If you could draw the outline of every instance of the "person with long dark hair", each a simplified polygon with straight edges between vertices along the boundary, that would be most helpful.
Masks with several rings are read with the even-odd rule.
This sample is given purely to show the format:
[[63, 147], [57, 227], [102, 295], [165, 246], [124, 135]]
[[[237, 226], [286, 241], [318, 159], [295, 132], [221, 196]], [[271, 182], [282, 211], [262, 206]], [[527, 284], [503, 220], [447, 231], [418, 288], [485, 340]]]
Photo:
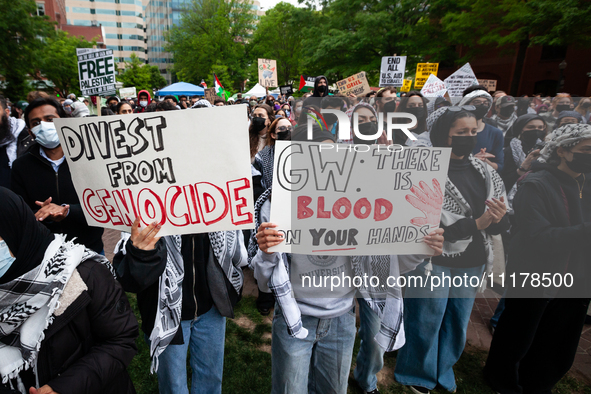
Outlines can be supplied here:
[[274, 111], [268, 104], [260, 104], [252, 111], [252, 117], [249, 128], [250, 153], [251, 159], [251, 163], [254, 162], [255, 155], [267, 145], [268, 132], [268, 128], [275, 119]]
[[[506, 230], [509, 225], [504, 202], [506, 197], [501, 177], [489, 165], [471, 155], [477, 139], [477, 124], [473, 106], [459, 107], [444, 107], [433, 113], [436, 117], [429, 136], [434, 147], [452, 147], [448, 178], [443, 192], [440, 185], [434, 183], [432, 195], [439, 196], [438, 202], [443, 204], [440, 226], [444, 229], [443, 254], [421, 264], [411, 275], [421, 277], [423, 282], [428, 280], [428, 276], [439, 277], [441, 285], [433, 289], [417, 286], [407, 286], [404, 307], [406, 344], [399, 352], [394, 376], [399, 383], [409, 386], [414, 394], [425, 394], [439, 385], [449, 392], [455, 392], [457, 388], [453, 367], [460, 357], [465, 347], [468, 324], [478, 286], [482, 282], [483, 272], [492, 272], [493, 254], [490, 237]], [[452, 286], [454, 278], [477, 278], [477, 280], [460, 281], [460, 286]]]

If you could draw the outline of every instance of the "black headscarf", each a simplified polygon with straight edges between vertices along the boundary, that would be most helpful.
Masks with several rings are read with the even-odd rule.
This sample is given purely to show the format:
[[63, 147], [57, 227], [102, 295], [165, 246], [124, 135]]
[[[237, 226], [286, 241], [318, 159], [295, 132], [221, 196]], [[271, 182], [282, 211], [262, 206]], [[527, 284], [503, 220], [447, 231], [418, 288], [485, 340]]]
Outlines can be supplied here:
[[508, 130], [505, 137], [505, 146], [507, 146], [512, 138], [518, 138], [522, 132], [522, 131], [526, 124], [533, 120], [541, 120], [546, 124], [543, 117], [536, 114], [524, 114], [526, 115], [519, 116]]
[[0, 236], [5, 242], [16, 259], [5, 275], [0, 278], [0, 283], [6, 283], [20, 276], [36, 267], [42, 262], [46, 249], [53, 240], [54, 236], [44, 225], [37, 221], [32, 210], [28, 206], [21, 197], [17, 195], [8, 189], [0, 186]]
[[[312, 97], [321, 97], [328, 96], [328, 81], [326, 77], [322, 75], [319, 76], [315, 78], [313, 93]], [[327, 85], [326, 84], [326, 89], [324, 93], [322, 95], [318, 90], [318, 86], [319, 82], [323, 79], [324, 79]]]

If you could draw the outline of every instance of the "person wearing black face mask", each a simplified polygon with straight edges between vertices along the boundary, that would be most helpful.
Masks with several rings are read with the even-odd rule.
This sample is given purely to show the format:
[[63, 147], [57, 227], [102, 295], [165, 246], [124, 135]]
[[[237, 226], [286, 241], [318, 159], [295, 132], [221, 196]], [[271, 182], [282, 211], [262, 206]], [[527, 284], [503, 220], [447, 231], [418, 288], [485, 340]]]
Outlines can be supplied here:
[[526, 172], [530, 170], [533, 163], [539, 156], [540, 152], [539, 146], [542, 145], [547, 131], [547, 127], [542, 117], [538, 115], [528, 114], [519, 117], [512, 126], [507, 134], [514, 136], [510, 141], [508, 146], [504, 150], [505, 161], [503, 170], [500, 174], [505, 184], [506, 190], [511, 190], [519, 177], [523, 176]]
[[[440, 227], [444, 229], [444, 243], [443, 254], [423, 263], [411, 275], [439, 277], [451, 277], [451, 283], [458, 277], [482, 277], [483, 273], [492, 269], [493, 252], [491, 245], [491, 236], [509, 228], [504, 201], [506, 197], [501, 178], [492, 168], [471, 154], [477, 139], [477, 124], [474, 114], [464, 109], [470, 107], [448, 107], [434, 122], [429, 136], [434, 147], [451, 147], [452, 151], [447, 181], [445, 185], [433, 184], [434, 194], [438, 191], [445, 193]], [[466, 333], [477, 289], [469, 284], [463, 287], [452, 286], [443, 280], [436, 296], [430, 290], [417, 286], [407, 286], [404, 305], [406, 344], [399, 350], [394, 376], [400, 384], [412, 386], [414, 393], [427, 393], [438, 384], [450, 392], [458, 391], [452, 366], [459, 360], [465, 345]]]
[[570, 94], [564, 93], [559, 93], [553, 98], [551, 106], [547, 113], [541, 115], [544, 119], [550, 130], [553, 130], [557, 120], [561, 112], [571, 110], [571, 105], [573, 102]]
[[520, 182], [513, 203], [515, 225], [505, 274], [524, 277], [526, 273], [551, 276], [574, 277], [572, 286], [567, 287], [552, 283], [542, 286], [526, 281], [518, 286], [508, 288], [504, 311], [498, 322], [484, 370], [484, 378], [494, 391], [506, 393], [550, 393], [555, 385], [570, 369], [575, 358], [591, 295], [589, 264], [591, 231], [591, 125], [583, 124], [568, 124], [554, 131], [546, 137], [546, 143], [537, 162]]
[[504, 136], [513, 123], [517, 118], [516, 109], [516, 101], [514, 97], [505, 95], [507, 96], [498, 97], [495, 103], [495, 108], [496, 114], [492, 117], [497, 123], [497, 127], [502, 131]]
[[266, 146], [268, 141], [267, 136], [267, 129], [275, 119], [274, 112], [267, 104], [259, 104], [253, 111], [252, 117], [249, 129], [250, 148], [251, 158], [251, 163], [254, 162], [254, 158], [257, 152], [261, 151]]
[[316, 77], [314, 84], [314, 88], [312, 97], [323, 97], [328, 96], [328, 81], [326, 77], [321, 75], [321, 76]]
[[460, 102], [460, 106], [471, 105], [475, 107], [473, 113], [477, 120], [477, 143], [472, 153], [479, 159], [485, 162], [498, 171], [502, 170], [504, 161], [503, 144], [503, 132], [492, 124], [488, 119], [486, 122], [486, 115], [490, 109], [493, 101], [492, 96], [488, 93], [484, 87], [479, 88], [475, 85], [471, 91], [466, 90], [465, 95]]
[[[384, 117], [384, 130], [386, 130], [386, 122], [387, 124], [386, 114], [390, 112], [407, 113], [413, 114], [417, 119], [417, 125], [414, 127], [409, 129], [416, 137], [427, 130], [426, 122], [427, 114], [427, 99], [424, 98], [421, 93], [412, 91], [414, 92], [409, 92], [407, 97], [403, 98], [397, 108], [394, 100], [387, 102], [383, 105]], [[412, 140], [400, 129], [395, 129], [393, 133], [394, 140], [393, 143], [404, 146], [409, 144]], [[409, 123], [409, 121], [402, 119], [393, 119], [393, 123]]]

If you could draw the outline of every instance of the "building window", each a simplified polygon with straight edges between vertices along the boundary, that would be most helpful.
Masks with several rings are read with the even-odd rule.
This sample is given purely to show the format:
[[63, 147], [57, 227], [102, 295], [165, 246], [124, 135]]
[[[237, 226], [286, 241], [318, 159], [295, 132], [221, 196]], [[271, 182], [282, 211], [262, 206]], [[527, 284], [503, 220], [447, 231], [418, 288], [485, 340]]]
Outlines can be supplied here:
[[90, 9], [90, 14], [94, 14], [92, 15], [96, 14], [96, 10], [94, 9]]
[[546, 45], [542, 47], [542, 51], [540, 60], [561, 60], [565, 59], [567, 51], [567, 46], [550, 46]]
[[37, 3], [37, 15], [40, 16], [44, 16], [45, 14], [45, 4], [43, 3]]

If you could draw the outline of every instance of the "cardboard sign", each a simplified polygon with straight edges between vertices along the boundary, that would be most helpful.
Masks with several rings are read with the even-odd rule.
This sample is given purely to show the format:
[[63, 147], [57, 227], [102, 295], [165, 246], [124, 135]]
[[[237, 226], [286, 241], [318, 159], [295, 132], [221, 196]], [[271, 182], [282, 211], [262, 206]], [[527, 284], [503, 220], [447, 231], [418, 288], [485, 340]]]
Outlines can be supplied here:
[[451, 148], [402, 148], [395, 146], [332, 144], [308, 142], [277, 141], [275, 150], [273, 188], [271, 202], [271, 220], [284, 235], [285, 241], [270, 250], [278, 252], [324, 255], [375, 255], [433, 253], [422, 241], [423, 236], [439, 226], [443, 197]]
[[493, 92], [497, 90], [497, 80], [478, 79], [478, 84], [485, 86], [487, 88], [488, 92]]
[[454, 105], [457, 99], [463, 97], [463, 91], [467, 88], [473, 85], [479, 83], [469, 63], [467, 63], [459, 69], [444, 80], [445, 86]]
[[119, 94], [121, 98], [126, 98], [137, 97], [136, 87], [131, 87], [127, 88], [123, 88], [119, 89]]
[[357, 96], [361, 96], [366, 94], [372, 91], [367, 80], [365, 72], [361, 72], [343, 80], [337, 81], [337, 87], [339, 90], [339, 92], [347, 96], [352, 93]]
[[278, 87], [277, 75], [277, 71], [276, 60], [266, 59], [258, 59], [258, 74], [259, 84], [264, 87]]
[[116, 91], [115, 84], [115, 68], [113, 54], [113, 50], [94, 50], [78, 55], [78, 66], [80, 86], [83, 96], [100, 95], [111, 93]]
[[444, 97], [447, 92], [445, 85], [445, 83], [433, 74], [431, 74], [424, 85], [420, 92], [425, 97]]
[[204, 95], [205, 99], [209, 101], [212, 104], [214, 104], [214, 100], [219, 96], [216, 95], [215, 88], [207, 88], [209, 89], [204, 89]]
[[[222, 107], [101, 117], [56, 119], [55, 125], [68, 163], [74, 185], [87, 221], [89, 225], [128, 231], [136, 217], [140, 218], [142, 228], [154, 222], [162, 225], [159, 235], [182, 234], [254, 228], [253, 193], [251, 177], [246, 108], [242, 106], [224, 106]], [[214, 130], [223, 130], [227, 140], [220, 144], [219, 140], [211, 137]]]
[[382, 60], [380, 74], [380, 81], [379, 86], [382, 87], [388, 86], [401, 87], [403, 86], [404, 80], [406, 61], [406, 56], [393, 56], [391, 57], [382, 57]]
[[430, 75], [437, 75], [439, 63], [418, 63], [416, 72], [415, 81], [415, 89], [421, 89], [424, 85], [428, 79]]
[[293, 93], [293, 89], [291, 85], [282, 85], [284, 86], [280, 86], [280, 90], [281, 94], [285, 96], [286, 95], [292, 95]]
[[410, 79], [406, 79], [403, 81], [403, 85], [401, 89], [399, 90], [402, 92], [409, 92], [411, 88], [412, 84], [412, 80]]

